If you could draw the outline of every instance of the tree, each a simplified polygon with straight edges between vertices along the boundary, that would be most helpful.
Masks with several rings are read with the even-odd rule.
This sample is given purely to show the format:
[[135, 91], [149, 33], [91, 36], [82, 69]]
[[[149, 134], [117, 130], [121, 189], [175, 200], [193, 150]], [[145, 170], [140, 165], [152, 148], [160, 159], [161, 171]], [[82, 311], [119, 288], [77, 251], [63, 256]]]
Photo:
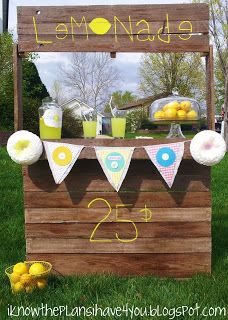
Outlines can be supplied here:
[[0, 90], [0, 120], [1, 130], [13, 129], [13, 70], [12, 72], [13, 64], [12, 57], [13, 53], [12, 38], [10, 34], [6, 33], [2, 33], [0, 36], [0, 77], [1, 81]]
[[118, 107], [116, 108], [121, 109], [121, 107], [127, 104], [136, 100], [138, 98], [132, 92], [128, 91], [124, 91], [118, 90], [119, 91], [114, 91], [109, 98], [109, 102], [107, 103], [106, 104], [103, 109], [103, 112], [108, 113], [112, 112], [111, 111], [110, 106], [110, 98], [112, 95], [112, 106], [114, 107]]
[[[224, 101], [224, 105], [225, 115], [224, 119], [225, 127], [224, 131], [226, 144], [228, 150], [228, 0], [196, 0], [192, 2], [201, 2], [208, 3], [210, 7], [210, 33], [212, 36], [215, 47], [215, 53], [216, 57], [215, 62], [216, 90], [217, 98], [219, 95], [220, 101]], [[220, 84], [224, 88], [221, 92]], [[220, 94], [224, 95], [222, 98]]]
[[205, 73], [201, 59], [200, 54], [190, 54], [168, 53], [151, 53], [142, 55], [142, 60], [139, 69], [140, 82], [139, 89], [144, 95], [158, 94], [164, 92], [172, 93], [172, 91], [177, 89], [179, 94], [191, 97], [196, 97], [196, 99], [201, 100], [205, 98]]
[[[8, 33], [4, 33], [0, 35], [0, 76], [1, 80], [0, 93], [1, 98], [0, 101], [1, 130], [13, 130], [13, 109], [14, 103], [13, 99], [14, 95], [13, 90], [13, 61], [12, 57], [13, 53], [13, 42], [12, 35]], [[38, 132], [38, 108], [41, 104], [44, 97], [48, 96], [48, 93], [40, 78], [36, 67], [33, 62], [36, 57], [37, 56], [31, 55], [27, 59], [23, 59], [22, 65], [23, 71], [23, 97], [24, 119], [24, 128], [25, 128], [34, 132]]]
[[128, 91], [116, 91], [112, 93], [113, 100], [113, 104], [119, 108], [120, 108], [125, 105], [136, 100], [137, 97], [132, 92]]
[[39, 118], [38, 113], [38, 109], [42, 103], [42, 99], [50, 95], [49, 94], [46, 88], [42, 82], [39, 76], [38, 70], [33, 62], [33, 57], [27, 59], [23, 59], [22, 65], [23, 73], [23, 123], [24, 129], [31, 131], [38, 134], [39, 130], [39, 124], [38, 120]]
[[225, 92], [225, 75], [222, 71], [222, 70], [218, 56], [216, 54], [214, 61], [214, 66], [215, 82], [215, 86], [216, 110], [218, 113], [219, 114], [221, 113], [221, 109], [224, 104]]
[[119, 78], [119, 75], [116, 69], [112, 64], [112, 61], [108, 53], [73, 53], [71, 56], [71, 62], [69, 68], [60, 67], [60, 74], [63, 84], [67, 87], [73, 92], [74, 96], [77, 96], [79, 99], [88, 104], [96, 109], [100, 109], [102, 105], [104, 105], [111, 91]]
[[23, 96], [27, 97], [28, 98], [37, 99], [41, 101], [45, 97], [49, 96], [49, 94], [46, 88], [42, 82], [35, 64], [34, 63], [34, 58], [33, 56], [29, 56], [29, 58], [25, 59], [24, 58], [22, 62], [23, 74]]
[[213, 37], [216, 49], [216, 53], [218, 58], [220, 68], [222, 77], [216, 79], [220, 80], [223, 79], [224, 83], [224, 106], [225, 114], [224, 121], [225, 125], [224, 136], [228, 150], [228, 4], [227, 0], [209, 0], [210, 10], [211, 14], [210, 25], [210, 31]]
[[58, 104], [62, 104], [66, 99], [64, 94], [64, 90], [62, 84], [59, 82], [61, 81], [55, 80], [51, 89], [51, 96]]

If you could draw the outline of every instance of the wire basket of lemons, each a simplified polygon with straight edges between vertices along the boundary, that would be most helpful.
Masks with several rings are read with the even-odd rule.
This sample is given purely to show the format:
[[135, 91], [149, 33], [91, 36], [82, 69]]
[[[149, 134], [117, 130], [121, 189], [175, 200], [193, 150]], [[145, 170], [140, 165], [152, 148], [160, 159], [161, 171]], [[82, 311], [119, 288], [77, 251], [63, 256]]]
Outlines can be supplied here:
[[47, 278], [51, 271], [52, 266], [49, 262], [41, 261], [26, 261], [24, 262], [20, 262], [16, 264], [5, 269], [5, 272], [8, 277], [10, 281], [12, 292], [15, 293], [25, 292], [30, 293], [35, 289], [44, 289], [47, 285]]

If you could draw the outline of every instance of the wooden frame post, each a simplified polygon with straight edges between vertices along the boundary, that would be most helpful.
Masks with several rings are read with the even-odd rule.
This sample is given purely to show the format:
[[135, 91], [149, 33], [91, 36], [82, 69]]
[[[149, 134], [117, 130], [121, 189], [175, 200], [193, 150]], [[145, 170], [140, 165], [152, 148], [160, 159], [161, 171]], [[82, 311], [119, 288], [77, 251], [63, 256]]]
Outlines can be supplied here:
[[13, 52], [13, 68], [14, 88], [14, 130], [17, 131], [23, 129], [23, 114], [22, 93], [22, 58], [19, 56], [18, 51], [18, 45], [14, 43]]
[[208, 129], [213, 130], [215, 130], [215, 118], [214, 91], [214, 75], [213, 56], [213, 47], [214, 46], [210, 45], [208, 55], [207, 53], [206, 60], [206, 92], [207, 112], [207, 121]]

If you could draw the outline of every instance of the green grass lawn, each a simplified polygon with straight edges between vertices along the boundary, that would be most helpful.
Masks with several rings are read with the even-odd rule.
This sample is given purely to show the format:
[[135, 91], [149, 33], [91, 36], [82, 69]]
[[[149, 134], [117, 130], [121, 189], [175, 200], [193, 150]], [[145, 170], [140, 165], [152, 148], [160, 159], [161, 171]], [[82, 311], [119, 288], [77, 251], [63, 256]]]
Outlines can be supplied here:
[[[115, 307], [127, 304], [139, 307], [150, 305], [170, 308], [185, 305], [194, 307], [196, 303], [204, 307], [219, 306], [228, 308], [228, 186], [228, 156], [218, 165], [213, 168], [212, 173], [213, 207], [213, 220], [212, 224], [213, 240], [213, 271], [212, 276], [206, 275], [197, 275], [189, 280], [181, 281], [170, 279], [160, 279], [152, 276], [140, 277], [97, 276], [69, 277], [51, 277], [49, 286], [42, 291], [26, 294], [12, 295], [7, 278], [4, 273], [4, 268], [24, 259], [25, 255], [24, 226], [21, 167], [9, 160], [5, 148], [0, 148], [0, 163], [1, 167], [0, 174], [0, 212], [1, 224], [0, 271], [0, 320], [10, 319], [7, 315], [7, 304], [38, 307], [41, 303], [47, 303], [51, 306], [68, 305], [69, 307], [82, 306], [89, 307], [96, 303], [103, 307]], [[213, 318], [181, 316], [175, 319], [226, 319], [223, 317], [211, 317]], [[71, 317], [40, 317], [34, 319], [71, 319]], [[90, 318], [79, 317], [76, 319], [105, 319], [99, 316]], [[33, 319], [31, 317], [18, 317], [17, 319]], [[150, 319], [145, 317], [133, 317], [133, 319]], [[161, 316], [152, 319], [169, 319]], [[116, 319], [118, 318], [113, 316], [106, 319]], [[127, 316], [119, 319], [131, 319]]]

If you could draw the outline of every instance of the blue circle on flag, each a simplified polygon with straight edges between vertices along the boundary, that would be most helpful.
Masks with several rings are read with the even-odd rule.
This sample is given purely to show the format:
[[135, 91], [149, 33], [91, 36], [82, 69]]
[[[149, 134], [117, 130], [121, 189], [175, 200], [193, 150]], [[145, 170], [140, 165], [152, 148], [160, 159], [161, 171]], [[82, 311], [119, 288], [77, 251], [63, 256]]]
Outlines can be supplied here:
[[175, 161], [176, 159], [176, 155], [174, 151], [170, 148], [168, 147], [164, 147], [160, 149], [159, 149], [156, 155], [156, 157], [157, 163], [163, 167], [168, 167], [172, 165]]
[[122, 170], [124, 168], [125, 162], [124, 158], [120, 153], [116, 152], [111, 152], [106, 156], [105, 163], [107, 168], [112, 172], [118, 172]]

